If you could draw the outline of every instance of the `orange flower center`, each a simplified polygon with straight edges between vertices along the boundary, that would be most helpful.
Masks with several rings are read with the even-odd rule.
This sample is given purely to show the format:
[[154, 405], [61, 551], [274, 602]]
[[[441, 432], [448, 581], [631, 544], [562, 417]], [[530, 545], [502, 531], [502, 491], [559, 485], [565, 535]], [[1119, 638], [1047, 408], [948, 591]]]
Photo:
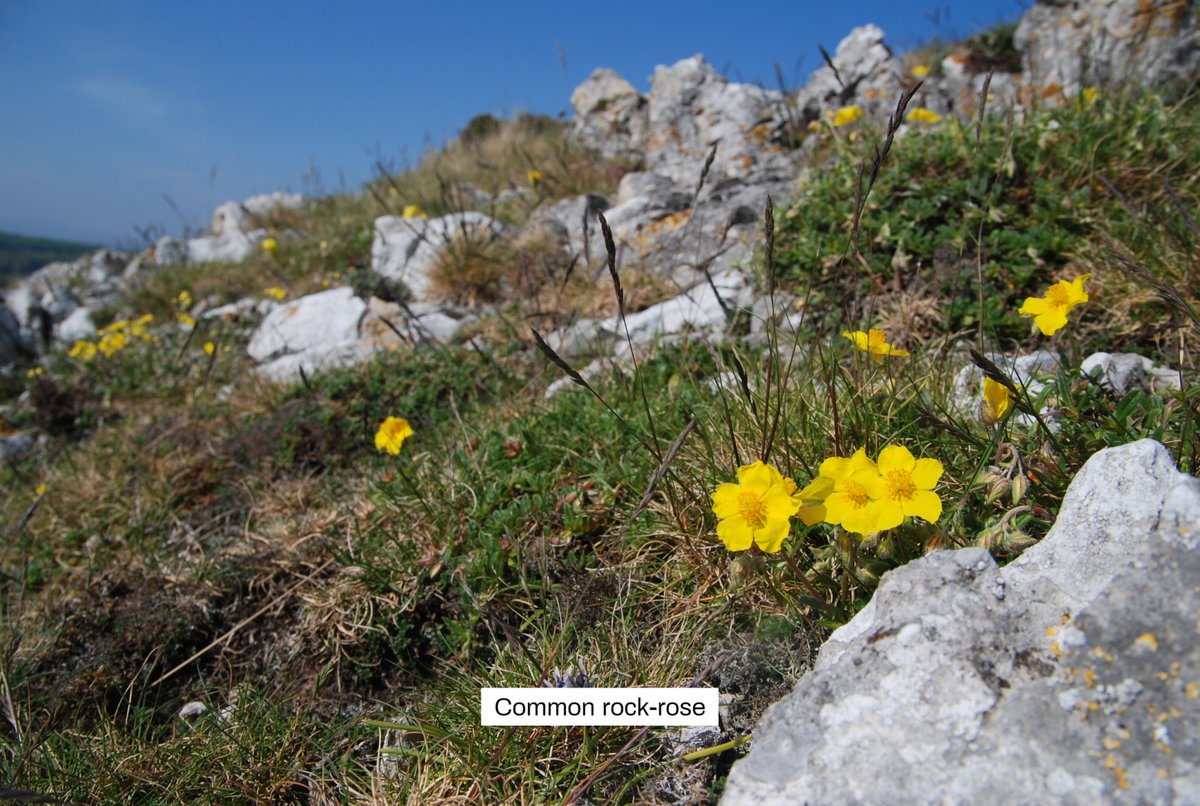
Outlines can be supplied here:
[[852, 480], [848, 479], [843, 483], [842, 492], [857, 510], [865, 506], [870, 502], [870, 497], [865, 487], [861, 484]]
[[888, 471], [885, 477], [885, 481], [887, 492], [887, 497], [892, 500], [911, 499], [916, 491], [915, 485], [909, 472], [897, 469]]
[[1046, 297], [1047, 303], [1053, 308], [1064, 308], [1070, 306], [1070, 301], [1069, 286], [1059, 285], [1054, 285], [1047, 290]]
[[754, 529], [761, 529], [766, 525], [767, 517], [767, 505], [764, 499], [756, 492], [747, 490], [740, 493], [738, 497], [738, 508], [740, 516]]

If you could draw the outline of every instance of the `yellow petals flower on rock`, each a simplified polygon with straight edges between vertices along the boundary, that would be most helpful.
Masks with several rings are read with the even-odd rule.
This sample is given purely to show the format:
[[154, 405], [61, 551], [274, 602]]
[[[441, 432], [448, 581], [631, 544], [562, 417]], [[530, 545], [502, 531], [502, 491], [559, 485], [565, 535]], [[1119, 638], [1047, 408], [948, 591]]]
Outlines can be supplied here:
[[393, 455], [399, 454], [403, 441], [414, 433], [408, 421], [403, 418], [389, 416], [380, 426], [375, 437], [375, 445], [378, 450], [385, 451]]
[[886, 357], [893, 356], [901, 357], [910, 355], [908, 351], [893, 346], [888, 343], [884, 332], [877, 329], [871, 329], [867, 332], [857, 331], [845, 331], [842, 335], [853, 342], [858, 349], [869, 354], [876, 362], [882, 362]]
[[406, 219], [424, 218], [425, 214], [420, 206], [416, 204], [408, 204], [403, 208], [402, 217]]
[[1044, 297], [1028, 297], [1018, 312], [1023, 316], [1033, 317], [1035, 325], [1042, 334], [1050, 336], [1067, 324], [1068, 314], [1074, 307], [1089, 300], [1089, 296], [1084, 289], [1084, 282], [1090, 279], [1091, 274], [1084, 274], [1071, 281], [1060, 281], [1049, 288]]
[[789, 530], [789, 519], [800, 509], [800, 503], [793, 498], [795, 482], [784, 478], [776, 468], [757, 460], [754, 464], [738, 467], [738, 484], [722, 483], [712, 495], [714, 512], [720, 520], [717, 529], [718, 536], [730, 551], [745, 551], [755, 544], [766, 553], [778, 552]]

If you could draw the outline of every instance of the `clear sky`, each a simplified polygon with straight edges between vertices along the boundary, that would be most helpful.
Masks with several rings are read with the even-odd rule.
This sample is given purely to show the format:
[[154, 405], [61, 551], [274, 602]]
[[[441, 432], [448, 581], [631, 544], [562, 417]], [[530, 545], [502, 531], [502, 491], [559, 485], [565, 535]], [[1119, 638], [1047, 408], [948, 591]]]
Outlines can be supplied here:
[[399, 167], [416, 162], [427, 147], [443, 144], [477, 113], [507, 116], [520, 111], [569, 116], [571, 91], [597, 67], [611, 67], [644, 92], [654, 68], [699, 53], [732, 79], [777, 87], [774, 65], [778, 63], [790, 88], [802, 84], [821, 63], [818, 42], [831, 51], [853, 27], [874, 21], [898, 53], [933, 37], [969, 34], [1000, 21], [1015, 21], [1028, 3], [1017, 0], [871, 0], [867, 2], [629, 2], [625, 0], [538, 2], [316, 2], [120, 0], [0, 0], [0, 230], [133, 246], [136, 226], [176, 234], [205, 227], [215, 205], [261, 192], [354, 189], [371, 176], [377, 155]]

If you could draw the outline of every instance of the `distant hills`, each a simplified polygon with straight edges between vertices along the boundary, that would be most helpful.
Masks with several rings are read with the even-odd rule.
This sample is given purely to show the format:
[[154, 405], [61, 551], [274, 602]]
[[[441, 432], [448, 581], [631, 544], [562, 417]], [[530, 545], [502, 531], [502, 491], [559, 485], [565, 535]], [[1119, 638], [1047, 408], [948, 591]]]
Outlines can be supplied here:
[[46, 264], [57, 261], [67, 261], [101, 248], [99, 245], [24, 236], [0, 231], [0, 285], [12, 278], [28, 274]]

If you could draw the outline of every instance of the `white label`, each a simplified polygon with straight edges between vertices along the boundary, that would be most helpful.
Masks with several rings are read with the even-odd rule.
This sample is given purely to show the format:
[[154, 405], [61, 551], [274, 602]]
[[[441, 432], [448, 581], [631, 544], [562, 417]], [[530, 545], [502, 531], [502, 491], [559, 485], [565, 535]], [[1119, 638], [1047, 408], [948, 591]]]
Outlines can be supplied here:
[[715, 688], [589, 688], [481, 688], [481, 725], [488, 726], [718, 726], [719, 691]]

